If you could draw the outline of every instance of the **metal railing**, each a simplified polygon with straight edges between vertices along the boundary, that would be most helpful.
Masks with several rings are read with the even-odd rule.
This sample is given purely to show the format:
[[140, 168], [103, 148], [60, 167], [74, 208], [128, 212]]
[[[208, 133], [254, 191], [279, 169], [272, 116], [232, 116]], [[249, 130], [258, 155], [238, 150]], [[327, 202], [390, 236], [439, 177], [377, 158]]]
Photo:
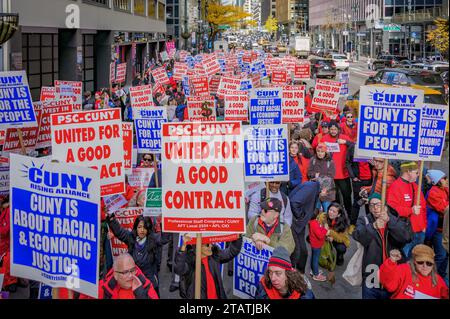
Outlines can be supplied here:
[[442, 14], [442, 8], [440, 7], [434, 7], [436, 8], [431, 8], [420, 10], [408, 12], [405, 12], [401, 14], [397, 14], [393, 16], [391, 21], [395, 23], [399, 23], [399, 24], [411, 22], [418, 23], [423, 22], [432, 21], [441, 16]]
[[114, 0], [114, 9], [120, 10], [122, 11], [131, 12], [131, 0]]
[[110, 0], [84, 0], [81, 2], [88, 4], [90, 4], [98, 6], [107, 7], [109, 8]]

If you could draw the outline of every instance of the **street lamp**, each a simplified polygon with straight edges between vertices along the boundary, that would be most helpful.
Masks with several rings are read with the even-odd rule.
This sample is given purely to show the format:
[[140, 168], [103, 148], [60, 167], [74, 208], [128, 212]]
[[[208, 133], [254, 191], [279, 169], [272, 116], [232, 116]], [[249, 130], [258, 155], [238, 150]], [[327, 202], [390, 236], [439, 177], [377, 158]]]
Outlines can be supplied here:
[[19, 16], [18, 14], [10, 13], [0, 13], [0, 45], [2, 45], [8, 41], [14, 34], [15, 32], [18, 28], [19, 20]]

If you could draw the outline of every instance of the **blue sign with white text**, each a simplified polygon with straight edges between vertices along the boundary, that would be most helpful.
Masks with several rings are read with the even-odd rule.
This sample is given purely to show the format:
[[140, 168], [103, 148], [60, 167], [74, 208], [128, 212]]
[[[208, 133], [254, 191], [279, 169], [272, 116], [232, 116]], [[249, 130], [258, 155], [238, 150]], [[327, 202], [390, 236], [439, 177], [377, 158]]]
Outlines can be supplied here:
[[137, 140], [138, 152], [161, 153], [162, 144], [161, 129], [163, 123], [167, 122], [167, 111], [165, 107], [142, 107], [136, 109], [133, 115]]
[[260, 89], [254, 89], [251, 94], [250, 105], [250, 123], [253, 125], [276, 124], [282, 124], [282, 90], [279, 88], [262, 88]]

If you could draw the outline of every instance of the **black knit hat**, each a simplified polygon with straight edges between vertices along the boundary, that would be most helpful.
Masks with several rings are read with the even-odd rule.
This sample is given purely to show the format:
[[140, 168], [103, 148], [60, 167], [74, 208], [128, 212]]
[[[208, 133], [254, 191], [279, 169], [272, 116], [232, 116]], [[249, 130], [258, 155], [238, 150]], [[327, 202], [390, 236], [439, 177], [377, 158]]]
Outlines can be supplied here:
[[286, 270], [293, 270], [293, 268], [291, 262], [290, 255], [286, 248], [282, 246], [279, 246], [274, 249], [272, 256], [269, 258], [268, 266], [274, 266], [279, 267]]

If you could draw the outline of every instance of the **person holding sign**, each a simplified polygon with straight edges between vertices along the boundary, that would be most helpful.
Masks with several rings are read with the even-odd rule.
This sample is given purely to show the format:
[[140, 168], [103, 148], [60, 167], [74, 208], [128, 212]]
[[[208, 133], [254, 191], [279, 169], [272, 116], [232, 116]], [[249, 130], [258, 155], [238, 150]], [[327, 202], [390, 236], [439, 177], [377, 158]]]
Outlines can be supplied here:
[[282, 183], [281, 188], [282, 192], [288, 195], [290, 191], [302, 183], [302, 177], [299, 165], [299, 144], [296, 142], [290, 142], [289, 145], [289, 182]]
[[311, 289], [307, 288], [309, 287], [302, 274], [293, 268], [290, 260], [288, 251], [284, 247], [280, 246], [275, 248], [269, 262], [265, 272], [259, 283], [255, 298], [256, 299], [315, 299], [314, 295]]
[[375, 284], [377, 279], [377, 274], [379, 267], [387, 257], [389, 253], [389, 249], [401, 249], [411, 240], [412, 234], [411, 230], [407, 222], [403, 219], [398, 217], [390, 207], [386, 206], [382, 207], [381, 196], [379, 193], [373, 193], [369, 198], [369, 213], [364, 216], [360, 216], [357, 221], [355, 230], [352, 234], [353, 238], [363, 246], [364, 251], [361, 268], [362, 274], [362, 299], [389, 299], [390, 295], [388, 291]]
[[290, 225], [286, 224], [280, 220], [280, 213], [282, 209], [282, 204], [280, 200], [276, 198], [269, 198], [261, 203], [261, 215], [252, 217], [247, 224], [246, 236], [252, 239], [257, 249], [261, 250], [265, 244], [275, 248], [282, 245], [291, 255], [294, 251], [295, 245], [294, 239], [290, 227]]
[[[222, 250], [217, 245], [209, 244], [201, 244], [201, 299], [227, 299], [221, 275], [220, 266], [234, 259], [241, 251], [243, 240], [241, 235], [235, 241], [231, 242], [227, 248]], [[175, 273], [181, 277], [180, 282], [180, 296], [185, 299], [193, 299], [195, 287], [195, 247], [187, 244], [192, 239], [186, 235], [182, 237], [183, 243], [175, 258]]]
[[349, 111], [344, 114], [345, 118], [345, 121], [344, 121], [340, 124], [342, 133], [346, 135], [350, 138], [352, 142], [356, 143], [357, 138], [358, 126], [355, 120], [354, 121], [354, 117], [353, 112]]
[[449, 299], [449, 290], [441, 276], [437, 274], [434, 258], [435, 254], [432, 248], [422, 244], [418, 244], [412, 251], [412, 258], [408, 263], [400, 264], [396, 264], [401, 258], [401, 252], [398, 250], [391, 250], [389, 258], [381, 265], [379, 274], [380, 278], [380, 282], [388, 291], [392, 293], [391, 299]]
[[[414, 233], [412, 241], [405, 246], [403, 252], [409, 260], [411, 251], [415, 246], [424, 242], [427, 223], [426, 206], [426, 202], [421, 190], [419, 190], [416, 181], [419, 175], [419, 168], [416, 162], [407, 162], [402, 164], [401, 165], [401, 175], [391, 186], [387, 192], [387, 204], [398, 212], [399, 216], [409, 219]], [[420, 205], [417, 204], [417, 197], [418, 191], [420, 191]]]
[[[366, 199], [373, 193], [377, 193], [381, 194], [382, 192], [383, 170], [385, 161], [381, 158], [374, 158], [368, 162], [372, 165], [372, 174], [373, 178], [370, 186], [361, 186], [360, 196]], [[386, 186], [387, 192], [390, 187], [397, 177], [397, 173], [395, 169], [392, 165], [388, 164], [386, 180]]]

